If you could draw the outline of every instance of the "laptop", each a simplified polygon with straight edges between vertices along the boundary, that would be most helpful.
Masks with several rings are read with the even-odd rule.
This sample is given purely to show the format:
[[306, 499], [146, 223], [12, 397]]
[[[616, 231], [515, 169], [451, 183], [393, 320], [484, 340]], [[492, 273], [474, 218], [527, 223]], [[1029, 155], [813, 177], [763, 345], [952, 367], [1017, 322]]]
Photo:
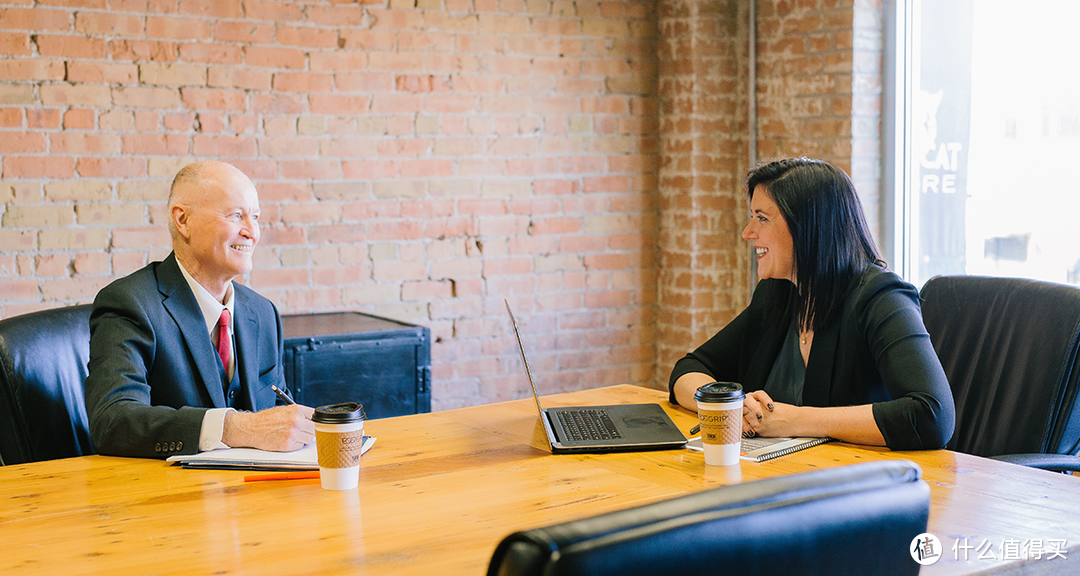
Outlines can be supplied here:
[[673, 449], [683, 447], [687, 440], [659, 404], [643, 404], [542, 408], [516, 322], [508, 301], [504, 300], [512, 325], [521, 357], [537, 408], [547, 436], [552, 453], [593, 453]]

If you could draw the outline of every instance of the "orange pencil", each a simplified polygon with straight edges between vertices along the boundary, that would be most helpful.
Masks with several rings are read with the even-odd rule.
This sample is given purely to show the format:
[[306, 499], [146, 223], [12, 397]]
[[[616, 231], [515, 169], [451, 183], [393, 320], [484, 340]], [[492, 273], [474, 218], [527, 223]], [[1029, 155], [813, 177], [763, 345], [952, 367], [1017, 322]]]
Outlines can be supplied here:
[[290, 472], [255, 475], [248, 475], [244, 476], [244, 481], [247, 482], [274, 480], [314, 479], [320, 477], [319, 471], [306, 471], [302, 472]]

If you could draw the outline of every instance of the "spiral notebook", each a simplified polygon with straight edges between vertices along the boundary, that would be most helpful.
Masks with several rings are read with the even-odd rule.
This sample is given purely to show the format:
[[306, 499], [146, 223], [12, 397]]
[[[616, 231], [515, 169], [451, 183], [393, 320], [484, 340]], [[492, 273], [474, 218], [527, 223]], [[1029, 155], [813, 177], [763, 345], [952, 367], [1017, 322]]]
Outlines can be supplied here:
[[[755, 462], [763, 462], [831, 441], [833, 439], [826, 437], [806, 437], [792, 438], [788, 437], [762, 438], [742, 438], [740, 454], [742, 459]], [[689, 440], [685, 447], [698, 451], [702, 450], [700, 437], [696, 437]]]

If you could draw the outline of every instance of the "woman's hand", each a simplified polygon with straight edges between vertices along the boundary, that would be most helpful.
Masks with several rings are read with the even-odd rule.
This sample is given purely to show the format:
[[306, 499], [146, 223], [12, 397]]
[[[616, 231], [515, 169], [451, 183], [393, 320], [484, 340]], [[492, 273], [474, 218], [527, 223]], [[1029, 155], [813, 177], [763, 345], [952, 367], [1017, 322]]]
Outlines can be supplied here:
[[[769, 395], [763, 390], [758, 390], [747, 394], [744, 400], [743, 417], [743, 434], [748, 437], [761, 436], [785, 436], [782, 432], [783, 424], [783, 416], [787, 409], [796, 407], [784, 404], [774, 403]], [[778, 407], [783, 407], [778, 415], [777, 413]]]
[[747, 394], [744, 400], [743, 416], [743, 432], [746, 436], [783, 437], [827, 437], [858, 444], [884, 446], [885, 441], [874, 419], [871, 405], [820, 408], [814, 407], [801, 407], [773, 401], [765, 391], [759, 390]]

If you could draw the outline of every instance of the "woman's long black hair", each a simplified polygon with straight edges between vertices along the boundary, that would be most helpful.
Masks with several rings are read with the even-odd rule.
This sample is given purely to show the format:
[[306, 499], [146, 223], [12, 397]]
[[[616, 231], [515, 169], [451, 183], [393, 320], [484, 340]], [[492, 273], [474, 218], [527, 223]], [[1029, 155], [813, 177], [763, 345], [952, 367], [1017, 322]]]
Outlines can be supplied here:
[[759, 186], [776, 203], [792, 237], [795, 286], [786, 289], [787, 295], [779, 294], [772, 295], [787, 303], [773, 319], [777, 321], [795, 317], [800, 328], [818, 331], [826, 326], [840, 310], [846, 297], [864, 270], [871, 264], [885, 266], [872, 238], [853, 183], [844, 171], [824, 161], [802, 158], [781, 160], [760, 165], [749, 173], [747, 179], [748, 195], [751, 199]]

